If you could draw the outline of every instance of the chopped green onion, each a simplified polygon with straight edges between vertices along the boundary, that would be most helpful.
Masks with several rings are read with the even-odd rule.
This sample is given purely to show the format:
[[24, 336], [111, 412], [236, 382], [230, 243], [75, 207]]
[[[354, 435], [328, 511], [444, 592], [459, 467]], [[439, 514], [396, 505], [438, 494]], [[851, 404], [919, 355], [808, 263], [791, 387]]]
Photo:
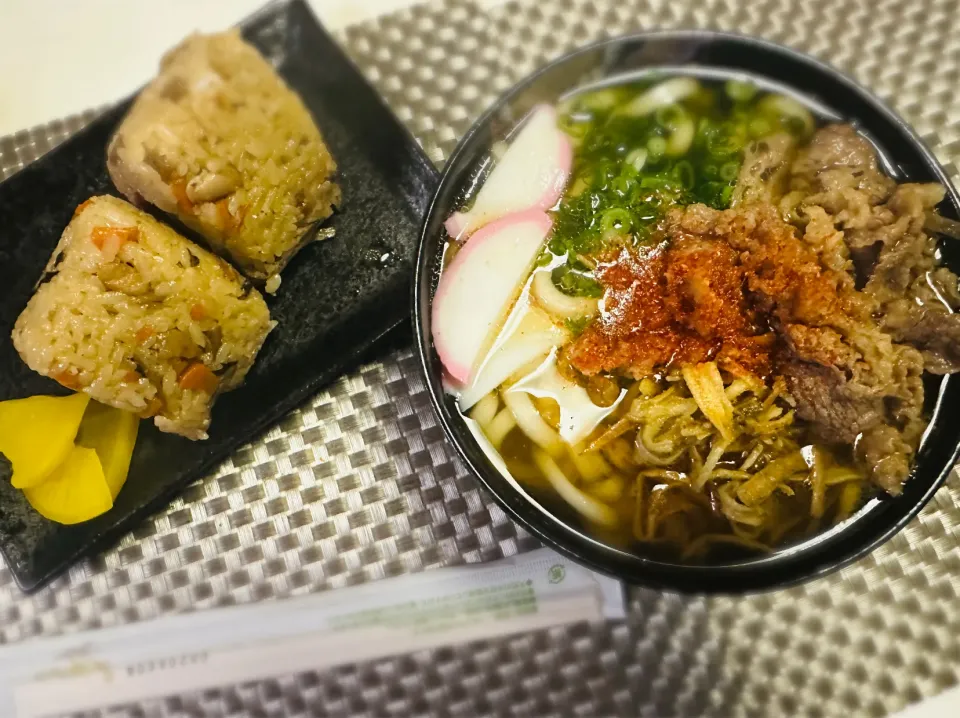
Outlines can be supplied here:
[[617, 207], [606, 210], [601, 216], [600, 225], [603, 232], [608, 232], [614, 230], [623, 233], [629, 232], [633, 223], [633, 217], [629, 210]]
[[730, 199], [732, 195], [733, 187], [730, 183], [712, 182], [706, 182], [698, 186], [695, 193], [696, 200], [716, 209], [726, 209], [729, 205]]
[[728, 97], [735, 102], [748, 102], [757, 94], [757, 87], [753, 84], [749, 82], [733, 80], [728, 80], [725, 85], [725, 90]]
[[579, 99], [581, 106], [591, 110], [608, 110], [617, 104], [619, 99], [616, 90], [607, 88], [598, 90], [581, 95]]
[[580, 336], [585, 330], [592, 319], [589, 315], [584, 317], [564, 318], [564, 324], [567, 329], [574, 338]]
[[650, 159], [657, 159], [663, 156], [667, 148], [667, 141], [663, 138], [655, 135], [648, 140], [647, 145], [648, 155]]
[[700, 202], [721, 210], [729, 207], [746, 144], [779, 131], [806, 132], [805, 113], [792, 98], [768, 94], [746, 81], [712, 83], [708, 89], [691, 78], [663, 78], [640, 85], [604, 88], [576, 95], [563, 103], [558, 126], [567, 131], [575, 148], [575, 172], [555, 215], [547, 266], [560, 267], [552, 277], [562, 292], [576, 295], [596, 293], [597, 289], [589, 268], [578, 263], [577, 256], [597, 257], [595, 253], [611, 242], [629, 241], [634, 247], [656, 240], [658, 223], [672, 206]]
[[671, 178], [665, 177], [652, 176], [642, 178], [640, 185], [642, 188], [651, 189], [661, 189], [674, 191], [678, 188], [676, 182]]
[[582, 139], [589, 133], [592, 128], [592, 122], [578, 119], [574, 116], [570, 115], [558, 115], [558, 126], [562, 131], [571, 136], [578, 139]]
[[719, 175], [721, 179], [730, 182], [736, 180], [739, 174], [740, 168], [740, 163], [736, 162], [726, 162], [720, 168]]
[[812, 133], [815, 127], [815, 122], [812, 113], [796, 99], [784, 95], [772, 94], [764, 97], [757, 104], [757, 109], [761, 112], [780, 118], [784, 126], [791, 130], [794, 134], [803, 135]]
[[695, 173], [693, 165], [688, 160], [683, 160], [676, 163], [673, 167], [672, 174], [685, 189], [692, 189], [695, 183]]
[[803, 135], [806, 129], [806, 125], [802, 119], [797, 117], [784, 117], [783, 123], [788, 131], [795, 136]]
[[567, 191], [567, 198], [575, 198], [588, 188], [589, 184], [587, 179], [583, 177], [576, 177]]
[[756, 117], [751, 119], [748, 125], [748, 132], [752, 138], [758, 138], [766, 136], [772, 133], [774, 128], [772, 124], [765, 117]]
[[683, 112], [671, 129], [667, 142], [666, 149], [666, 154], [672, 157], [677, 157], [686, 153], [690, 148], [693, 142], [695, 134], [695, 130], [693, 121], [691, 117]]
[[617, 176], [617, 173], [614, 164], [611, 162], [607, 161], [598, 163], [594, 175], [594, 180], [593, 185], [597, 188], [604, 188], [610, 180]]
[[555, 285], [565, 293], [573, 296], [598, 298], [603, 295], [603, 289], [590, 272], [576, 269], [567, 264], [558, 267], [553, 270], [551, 277]]
[[643, 148], [637, 148], [630, 151], [625, 158], [625, 165], [632, 167], [638, 173], [642, 170], [647, 159], [648, 153], [647, 149]]
[[634, 185], [634, 181], [628, 177], [621, 175], [610, 181], [610, 189], [624, 197], [629, 195]]
[[659, 125], [672, 130], [680, 120], [681, 121], [686, 114], [680, 106], [675, 104], [662, 107], [655, 112], [655, 120]]
[[725, 133], [713, 135], [707, 139], [707, 150], [710, 155], [715, 158], [723, 158], [733, 154], [740, 150], [742, 146], [736, 137], [731, 134]]

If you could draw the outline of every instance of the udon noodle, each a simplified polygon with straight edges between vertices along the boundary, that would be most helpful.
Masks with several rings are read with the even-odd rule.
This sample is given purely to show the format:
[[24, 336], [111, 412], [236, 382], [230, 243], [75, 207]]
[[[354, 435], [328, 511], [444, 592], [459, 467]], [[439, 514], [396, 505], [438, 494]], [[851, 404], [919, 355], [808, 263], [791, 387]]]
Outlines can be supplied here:
[[[531, 488], [555, 492], [602, 535], [618, 543], [638, 542], [680, 553], [683, 558], [700, 558], [717, 545], [766, 550], [792, 536], [808, 534], [851, 515], [862, 503], [864, 473], [848, 460], [838, 459], [830, 448], [806, 441], [782, 378], [771, 386], [743, 379], [723, 380], [715, 364], [705, 363], [662, 377], [649, 377], [630, 383], [617, 410], [578, 447], [566, 446], [558, 434], [559, 416], [557, 402], [510, 391], [510, 383], [484, 397], [470, 412], [515, 478]], [[728, 412], [730, 421], [723, 429], [706, 417], [714, 411], [713, 403]], [[709, 387], [693, 393], [690, 382]]]

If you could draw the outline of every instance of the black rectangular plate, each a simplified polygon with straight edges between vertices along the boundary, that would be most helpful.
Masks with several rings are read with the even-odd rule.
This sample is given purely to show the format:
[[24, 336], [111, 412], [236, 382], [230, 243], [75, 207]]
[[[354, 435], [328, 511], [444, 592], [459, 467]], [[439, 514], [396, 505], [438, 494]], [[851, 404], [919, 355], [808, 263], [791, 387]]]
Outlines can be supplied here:
[[[338, 165], [344, 201], [333, 221], [336, 238], [306, 247], [286, 268], [278, 295], [268, 300], [273, 318], [279, 322], [241, 388], [217, 400], [208, 441], [194, 442], [157, 431], [151, 422], [143, 421], [128, 480], [110, 513], [77, 526], [62, 526], [41, 518], [9, 483], [0, 482], [0, 548], [20, 588], [32, 591], [57, 576], [77, 560], [112, 543], [144, 517], [164, 507], [185, 485], [201, 477], [245, 442], [251, 440], [327, 382], [355, 364], [371, 346], [409, 316], [409, 289], [420, 221], [439, 178], [429, 159], [300, 0], [269, 7], [243, 24], [244, 35], [269, 59], [312, 112]], [[105, 146], [130, 103], [112, 110], [46, 156], [0, 185], [0, 400], [65, 392], [55, 383], [31, 372], [20, 360], [9, 337], [13, 327], [76, 205], [94, 194], [116, 194], [105, 169]]]

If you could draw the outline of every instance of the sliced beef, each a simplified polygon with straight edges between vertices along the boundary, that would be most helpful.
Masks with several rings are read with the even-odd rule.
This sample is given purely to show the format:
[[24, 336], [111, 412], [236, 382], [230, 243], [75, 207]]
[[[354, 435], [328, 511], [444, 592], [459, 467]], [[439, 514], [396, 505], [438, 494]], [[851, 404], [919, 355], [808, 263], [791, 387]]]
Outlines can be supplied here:
[[926, 213], [931, 210], [944, 198], [943, 186], [935, 184], [906, 184], [899, 187], [887, 203], [875, 212], [876, 224], [860, 229], [847, 232], [847, 240], [851, 247], [870, 248], [876, 252], [876, 262], [869, 274], [865, 290], [883, 304], [889, 300], [911, 295], [918, 280], [924, 280], [925, 275], [937, 268], [936, 243], [923, 230]]
[[812, 327], [801, 324], [786, 324], [780, 326], [780, 333], [784, 341], [785, 348], [789, 351], [790, 360], [797, 359], [801, 361], [840, 368], [847, 376], [852, 376], [860, 355], [844, 336], [834, 329], [827, 327]]
[[902, 484], [908, 477], [910, 461], [924, 429], [922, 374], [925, 364], [919, 352], [910, 346], [893, 344], [884, 332], [863, 326], [848, 330], [847, 337], [832, 329], [793, 325], [784, 328], [787, 349], [781, 368], [797, 407], [797, 415], [813, 423], [821, 440], [856, 445], [858, 457], [868, 469], [874, 482], [890, 493], [899, 493]]
[[953, 314], [960, 304], [960, 293], [957, 276], [947, 268], [938, 266], [935, 240], [924, 232], [926, 215], [942, 200], [944, 193], [942, 186], [934, 184], [906, 184], [899, 187], [884, 208], [892, 218], [888, 224], [851, 233], [851, 241], [860, 247], [861, 257], [873, 257], [870, 267], [861, 266], [859, 270], [867, 275], [864, 291], [876, 301], [882, 327], [892, 335], [895, 341], [910, 344], [922, 351], [927, 371], [938, 374], [947, 374], [960, 371], [960, 316]]
[[813, 205], [804, 208], [806, 223], [803, 236], [804, 242], [816, 252], [821, 263], [827, 268], [836, 272], [847, 289], [855, 287], [854, 261], [852, 251], [848, 246], [843, 232], [837, 229], [831, 216], [821, 207]]
[[898, 357], [900, 373], [906, 375], [900, 383], [891, 383], [884, 386], [870, 386], [856, 376], [850, 376], [839, 366], [795, 359], [780, 366], [796, 405], [797, 415], [813, 423], [816, 435], [825, 442], [855, 444], [858, 458], [868, 470], [873, 481], [890, 494], [898, 494], [909, 475], [910, 462], [925, 425], [922, 415], [922, 385], [919, 378], [923, 368], [922, 359], [916, 351], [908, 347], [909, 354]]
[[807, 146], [803, 148], [791, 172], [795, 176], [800, 175], [815, 179], [822, 172], [841, 168], [864, 172], [878, 170], [875, 148], [850, 125], [834, 124], [822, 128], [816, 132]]
[[[930, 291], [930, 295], [920, 297], [922, 301], [927, 302], [935, 296], [941, 304], [953, 311], [960, 309], [960, 278], [947, 267], [939, 267], [925, 274], [926, 285]], [[915, 285], [914, 290], [918, 291], [919, 287]]]
[[791, 394], [796, 402], [797, 415], [815, 424], [815, 432], [822, 440], [832, 443], [853, 443], [862, 432], [880, 424], [884, 418], [884, 408], [883, 397], [876, 392], [848, 380], [837, 367], [796, 360], [783, 365], [783, 371]]
[[759, 203], [775, 204], [783, 195], [792, 159], [795, 153], [795, 143], [792, 137], [785, 133], [778, 133], [753, 142], [745, 150], [744, 159], [730, 203], [733, 208]]
[[818, 205], [845, 223], [856, 225], [870, 215], [869, 208], [884, 201], [895, 191], [896, 183], [879, 170], [875, 148], [849, 125], [829, 125], [816, 132], [810, 142], [799, 154], [790, 171], [790, 189], [806, 194], [805, 204]]
[[960, 305], [957, 276], [938, 264], [935, 239], [924, 230], [945, 192], [940, 184], [895, 183], [881, 172], [873, 146], [849, 126], [835, 125], [818, 130], [810, 144], [800, 152], [790, 171], [790, 192], [781, 204], [781, 212], [804, 229], [804, 241], [815, 250], [823, 266], [845, 274], [878, 318], [881, 327], [897, 342], [909, 344], [921, 350], [927, 371], [942, 374], [960, 371], [960, 320], [951, 315]]
[[[873, 440], [869, 456], [861, 451], [861, 458], [879, 485], [890, 491], [898, 491], [924, 426], [922, 373], [924, 360], [915, 348], [895, 342], [874, 317], [878, 305], [874, 296], [856, 289], [844, 235], [823, 207], [810, 206], [802, 239], [769, 205], [758, 204], [722, 212], [696, 205], [669, 213], [663, 229], [671, 239], [678, 238], [723, 241], [738, 252], [739, 271], [743, 273], [747, 308], [774, 330], [779, 342], [774, 354], [775, 371], [786, 378], [799, 417], [811, 422], [820, 438], [831, 443], [852, 444], [863, 436], [896, 437], [899, 457], [883, 461], [882, 449], [893, 440]], [[862, 161], [865, 157], [852, 151], [836, 161]]]
[[903, 434], [890, 425], [880, 424], [863, 433], [857, 445], [857, 453], [862, 462], [872, 469], [872, 480], [889, 494], [896, 495], [901, 493], [903, 484], [909, 476], [911, 459], [914, 452], [913, 446], [903, 438]]
[[893, 337], [895, 341], [907, 343], [919, 349], [923, 354], [925, 370], [935, 374], [949, 374], [960, 372], [960, 314], [951, 313], [945, 307], [932, 304], [922, 305], [903, 299], [888, 304], [883, 319], [883, 326]]
[[942, 199], [944, 191], [939, 184], [906, 184], [899, 187], [887, 203], [875, 210], [876, 225], [845, 232], [866, 295], [876, 303], [881, 326], [898, 342], [910, 344], [922, 351], [927, 371], [945, 375], [960, 371], [960, 319], [952, 313], [960, 304], [957, 276], [947, 268], [938, 266], [935, 240], [924, 232], [925, 218]]
[[669, 236], [692, 235], [725, 241], [738, 252], [740, 264], [746, 275], [749, 298], [753, 308], [765, 314], [775, 314], [780, 321], [823, 324], [845, 312], [844, 299], [852, 295], [841, 295], [842, 277], [837, 273], [824, 270], [814, 252], [796, 237], [793, 227], [782, 220], [770, 205], [758, 205], [738, 210], [716, 211], [700, 204], [669, 212], [665, 224], [665, 231]]
[[850, 322], [843, 331], [828, 327], [813, 327], [797, 324], [786, 325], [780, 330], [785, 343], [780, 365], [798, 405], [798, 413], [801, 417], [817, 423], [823, 438], [833, 436], [843, 443], [850, 443], [863, 431], [885, 421], [903, 428], [919, 415], [922, 408], [922, 384], [912, 382], [922, 372], [922, 361], [914, 350], [893, 345], [888, 336], [869, 324]]

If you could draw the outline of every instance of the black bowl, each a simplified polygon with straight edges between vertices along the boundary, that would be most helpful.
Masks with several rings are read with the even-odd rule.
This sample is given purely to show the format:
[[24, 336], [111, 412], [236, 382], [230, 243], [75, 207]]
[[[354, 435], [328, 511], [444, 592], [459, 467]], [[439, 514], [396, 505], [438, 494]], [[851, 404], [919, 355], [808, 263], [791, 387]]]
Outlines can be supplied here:
[[[452, 154], [423, 226], [416, 272], [413, 309], [419, 353], [431, 397], [445, 432], [464, 461], [510, 515], [551, 546], [581, 563], [634, 584], [687, 591], [738, 592], [779, 587], [823, 575], [865, 555], [907, 525], [944, 482], [957, 458], [960, 422], [950, 421], [949, 407], [960, 405], [960, 381], [949, 379], [928, 381], [927, 392], [932, 420], [917, 457], [913, 474], [900, 497], [871, 500], [852, 518], [820, 534], [767, 555], [725, 564], [689, 565], [655, 560], [604, 544], [584, 531], [572, 515], [547, 509], [493, 467], [458, 412], [454, 400], [442, 390], [441, 365], [431, 339], [431, 303], [438, 279], [445, 236], [441, 222], [454, 210], [489, 155], [493, 143], [504, 138], [537, 103], [553, 103], [571, 90], [616, 76], [633, 75], [682, 67], [686, 72], [729, 77], [747, 77], [798, 98], [823, 119], [853, 122], [877, 147], [888, 172], [901, 181], [939, 181], [949, 189], [941, 208], [943, 215], [957, 219], [960, 199], [937, 161], [907, 124], [861, 87], [831, 67], [796, 52], [757, 39], [704, 31], [668, 31], [637, 34], [602, 42], [561, 58], [514, 87], [474, 124]], [[955, 271], [960, 270], [960, 243], [942, 246], [945, 263]]]

